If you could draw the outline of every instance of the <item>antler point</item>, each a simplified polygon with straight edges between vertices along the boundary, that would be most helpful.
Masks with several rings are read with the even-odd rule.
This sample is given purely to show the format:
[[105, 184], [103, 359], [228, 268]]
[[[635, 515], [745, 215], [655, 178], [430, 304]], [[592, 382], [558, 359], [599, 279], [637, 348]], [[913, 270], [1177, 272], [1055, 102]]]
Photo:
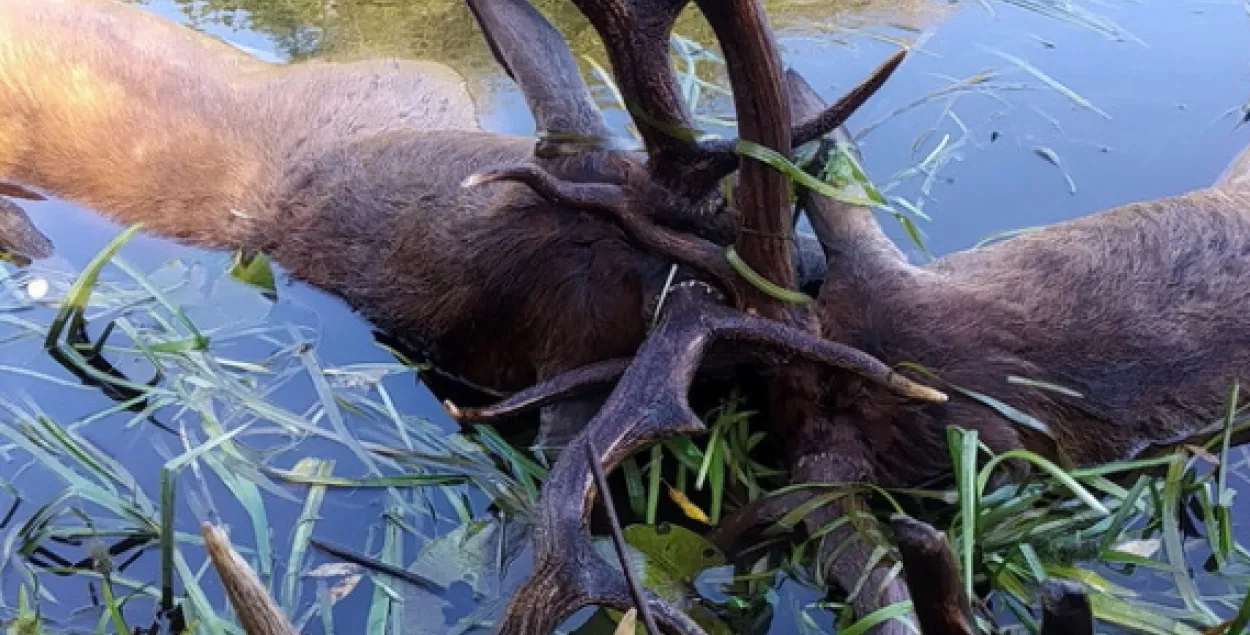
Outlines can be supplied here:
[[923, 385], [915, 384], [908, 390], [909, 396], [925, 401], [936, 403], [945, 403], [949, 401], [949, 396], [943, 392]]
[[465, 189], [469, 189], [489, 183], [495, 180], [495, 174], [487, 172], [485, 173], [475, 173], [465, 178], [461, 183], [461, 187]]
[[463, 411], [459, 408], [450, 400], [445, 400], [443, 403], [444, 408], [453, 419], [460, 419], [463, 415]]

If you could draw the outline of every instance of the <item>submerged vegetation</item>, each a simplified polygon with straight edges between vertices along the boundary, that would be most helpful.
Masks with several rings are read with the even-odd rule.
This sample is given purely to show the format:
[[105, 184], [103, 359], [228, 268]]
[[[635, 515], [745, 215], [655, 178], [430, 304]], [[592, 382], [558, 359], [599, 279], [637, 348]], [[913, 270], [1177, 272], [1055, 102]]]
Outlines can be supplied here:
[[[129, 228], [77, 274], [0, 264], [0, 374], [21, 388], [0, 390], [0, 457], [15, 468], [0, 472], [0, 623], [13, 635], [47, 631], [240, 633], [207, 561], [197, 527], [201, 521], [226, 522], [244, 555], [297, 626], [329, 633], [462, 633], [488, 628], [527, 564], [527, 531], [547, 469], [522, 432], [483, 426], [459, 429], [446, 417], [420, 417], [414, 364], [379, 344], [374, 361], [335, 363], [321, 357], [321, 331], [302, 316], [276, 318], [280, 288], [264, 260], [170, 263], [149, 272], [127, 260], [123, 248], [139, 228]], [[1037, 589], [1050, 578], [1075, 581], [1087, 588], [1095, 616], [1106, 626], [1157, 634], [1241, 633], [1250, 621], [1250, 554], [1233, 529], [1250, 455], [1228, 439], [1250, 426], [1237, 386], [1230, 386], [1228, 414], [1209, 444], [1178, 447], [1156, 458], [1088, 468], [1055, 465], [1025, 451], [994, 456], [971, 432], [949, 430], [954, 478], [922, 489], [886, 491], [851, 482], [790, 485], [768, 450], [768, 433], [736, 393], [706, 413], [707, 435], [664, 441], [627, 460], [612, 480], [632, 558], [650, 589], [683, 607], [711, 633], [822, 632], [832, 625], [852, 635], [908, 609], [898, 604], [851, 624], [844, 604], [827, 601], [811, 556], [818, 540], [836, 527], [802, 537], [794, 532], [807, 511], [850, 493], [872, 492], [878, 507], [841, 519], [876, 537], [878, 560], [895, 549], [886, 519], [895, 512], [913, 515], [947, 531], [969, 592], [988, 599], [974, 608], [983, 627], [1037, 633]], [[959, 136], [927, 130], [913, 144], [916, 163], [874, 186], [849, 152], [821, 177], [842, 196], [867, 200], [894, 216], [922, 252], [926, 202], [942, 170], [976, 142], [955, 107], [962, 95], [1050, 89], [1093, 113], [1109, 115], [1042, 69], [1005, 54], [1009, 66], [951, 82], [889, 115], [936, 102]], [[803, 487], [821, 494], [778, 520], [757, 544], [730, 559], [704, 536], [740, 505]], [[687, 96], [710, 131], [733, 123], [723, 111], [725, 90], [703, 74], [718, 58], [688, 38], [674, 40]], [[1119, 38], [1119, 28], [1071, 4], [1011, 2]], [[621, 615], [597, 610], [570, 627], [581, 633], [612, 633]], [[1023, 483], [999, 485], [994, 476], [1009, 461], [1031, 461], [1039, 474]], [[1045, 426], [988, 395], [970, 395], [1022, 425]], [[66, 418], [50, 399], [99, 405], [103, 393], [111, 405]], [[1053, 149], [1034, 152], [1070, 175]], [[784, 160], [775, 164], [797, 179], [812, 179]], [[1002, 79], [1013, 68], [1033, 81], [1013, 83]], [[605, 528], [596, 524], [601, 549], [612, 550]], [[913, 200], [897, 194], [907, 186], [920, 192]]]

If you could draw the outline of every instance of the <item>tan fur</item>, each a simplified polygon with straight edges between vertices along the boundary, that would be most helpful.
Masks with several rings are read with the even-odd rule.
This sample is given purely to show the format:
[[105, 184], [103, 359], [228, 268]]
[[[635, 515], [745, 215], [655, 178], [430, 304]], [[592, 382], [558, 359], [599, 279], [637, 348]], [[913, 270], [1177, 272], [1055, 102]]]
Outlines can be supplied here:
[[32, 186], [92, 206], [120, 220], [145, 220], [153, 231], [211, 246], [232, 246], [244, 239], [250, 225], [241, 219], [270, 214], [289, 166], [353, 140], [404, 128], [476, 130], [472, 103], [460, 77], [443, 65], [420, 62], [367, 62], [349, 65], [309, 64], [281, 68], [255, 60], [232, 47], [129, 6], [105, 0], [6, 0], [0, 8], [0, 179]]
[[[309, 63], [277, 66], [259, 62], [225, 44], [112, 0], [3, 0], [0, 4], [0, 179], [82, 203], [125, 223], [143, 222], [149, 230], [200, 246], [262, 250], [297, 277], [342, 298], [380, 328], [439, 362], [448, 372], [495, 390], [514, 390], [575, 365], [630, 353], [643, 338], [643, 305], [663, 281], [667, 262], [636, 250], [617, 229], [570, 210], [553, 209], [521, 186], [501, 184], [466, 191], [459, 184], [473, 172], [530, 159], [535, 141], [479, 132], [474, 107], [461, 77], [436, 63], [381, 60], [349, 64]], [[548, 167], [568, 176], [621, 173], [630, 157], [606, 152], [553, 161]]]

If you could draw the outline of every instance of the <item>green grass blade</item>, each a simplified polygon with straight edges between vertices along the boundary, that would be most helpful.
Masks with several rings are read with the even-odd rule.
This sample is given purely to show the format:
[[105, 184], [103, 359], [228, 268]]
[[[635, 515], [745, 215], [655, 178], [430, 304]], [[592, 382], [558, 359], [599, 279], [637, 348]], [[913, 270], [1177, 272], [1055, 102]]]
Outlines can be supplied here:
[[803, 293], [784, 288], [770, 281], [751, 268], [739, 255], [734, 247], [730, 245], [725, 252], [726, 260], [734, 271], [759, 291], [779, 301], [797, 304], [807, 304], [813, 302], [813, 298]]
[[1002, 51], [981, 47], [991, 53], [1014, 64], [1080, 106], [1089, 110], [1109, 120], [1113, 118], [1110, 115], [1096, 106], [1091, 102], [1060, 82], [1023, 59]]
[[976, 539], [976, 523], [978, 516], [980, 490], [976, 486], [977, 481], [976, 477], [978, 444], [978, 436], [976, 432], [951, 426], [946, 429], [948, 443], [952, 456], [952, 465], [956, 480], [956, 487], [958, 492], [960, 527], [960, 557], [964, 575], [965, 590], [971, 598], [974, 575], [974, 558]]
[[[294, 614], [297, 608], [299, 580], [311, 536], [320, 513], [320, 509], [325, 496], [326, 487], [315, 485], [308, 490], [301, 513], [292, 531], [290, 552], [287, 559], [286, 571], [284, 575], [280, 604], [288, 614]], [[334, 466], [333, 460], [303, 459], [292, 469], [293, 473], [314, 477], [330, 476]]]
[[648, 476], [649, 476], [646, 516], [646, 525], [656, 525], [658, 512], [658, 506], [662, 485], [663, 444], [656, 444], [651, 449], [651, 457]]
[[1181, 535], [1180, 518], [1186, 468], [1182, 462], [1176, 462], [1171, 465], [1167, 474], [1162, 495], [1161, 517], [1164, 551], [1173, 568], [1173, 578], [1177, 591], [1188, 609], [1201, 611], [1213, 619], [1216, 618], [1201, 600], [1194, 584], [1188, 573], [1183, 542]]
[[838, 630], [839, 635], [861, 635], [869, 631], [878, 625], [892, 619], [904, 619], [913, 609], [913, 602], [909, 601], [898, 602], [875, 610], [849, 626]]
[[1110, 511], [1082, 485], [1074, 479], [1071, 475], [1040, 455], [1024, 450], [1013, 450], [994, 457], [988, 462], [982, 470], [978, 479], [978, 490], [984, 492], [994, 469], [1004, 462], [1011, 459], [1024, 459], [1039, 468], [1075, 494], [1083, 502], [1096, 512], [1102, 515], [1110, 515]]
[[45, 348], [55, 347], [65, 326], [75, 313], [84, 309], [103, 268], [117, 253], [141, 228], [140, 223], [131, 226], [113, 239], [92, 258], [66, 294], [48, 330], [48, 334], [45, 340]]
[[100, 581], [100, 586], [105, 606], [109, 616], [117, 635], [127, 635], [132, 632], [125, 620], [117, 599], [114, 594], [110, 578], [106, 574]]
[[646, 499], [647, 493], [643, 484], [641, 469], [638, 464], [637, 460], [633, 455], [621, 462], [620, 467], [625, 480], [627, 493], [631, 512], [637, 517], [642, 517], [646, 512], [647, 501]]

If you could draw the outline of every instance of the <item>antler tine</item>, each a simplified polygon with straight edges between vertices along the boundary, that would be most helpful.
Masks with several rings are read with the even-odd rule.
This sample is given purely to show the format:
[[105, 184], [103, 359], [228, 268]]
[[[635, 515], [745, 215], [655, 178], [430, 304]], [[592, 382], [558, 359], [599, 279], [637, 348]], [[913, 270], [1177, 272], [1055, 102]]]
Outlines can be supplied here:
[[721, 248], [708, 240], [662, 226], [641, 215], [637, 209], [629, 204], [626, 190], [618, 185], [598, 183], [575, 183], [559, 180], [538, 166], [523, 164], [475, 174], [465, 180], [462, 187], [476, 187], [491, 183], [510, 181], [523, 183], [551, 203], [600, 215], [619, 226], [631, 240], [652, 251], [706, 274], [716, 281], [736, 305], [745, 292], [746, 285], [724, 258]]
[[[802, 120], [791, 127], [791, 146], [796, 148], [827, 135], [843, 124], [884, 85], [905, 59], [908, 53], [907, 49], [900, 49], [875, 68], [858, 84], [833, 103], [808, 116], [796, 116]], [[722, 178], [737, 169], [740, 159], [735, 150], [736, 139], [710, 141], [703, 143], [703, 151], [707, 156], [707, 163], [712, 166], [710, 170], [715, 178]]]
[[1041, 635], [1093, 635], [1095, 623], [1089, 599], [1084, 586], [1077, 582], [1068, 580], [1052, 579], [1042, 583], [1042, 616]]
[[519, 415], [561, 400], [575, 396], [591, 389], [613, 383], [623, 375], [634, 358], [618, 358], [585, 366], [557, 376], [516, 393], [504, 400], [486, 407], [463, 409], [459, 408], [449, 401], [443, 403], [451, 417], [461, 421], [489, 422]]
[[924, 522], [899, 514], [890, 520], [899, 547], [906, 576], [910, 582], [909, 588], [922, 633], [926, 635], [974, 635], [978, 632], [969, 601], [962, 584], [956, 559], [944, 534]]
[[840, 126], [881, 88], [903, 62], [907, 55], [907, 49], [899, 49], [874, 69], [867, 77], [841, 97], [833, 104], [795, 126], [792, 134], [794, 146], [800, 146], [829, 134]]
[[577, 64], [562, 35], [526, 0], [467, 0], [469, 5], [497, 62], [521, 89], [542, 137], [549, 133], [585, 137], [601, 143], [611, 138], [612, 134], [580, 74]]
[[[646, 444], [676, 434], [701, 432], [705, 427], [687, 403], [687, 394], [711, 339], [711, 330], [701, 315], [715, 301], [697, 287], [680, 287], [673, 292], [659, 325], [648, 338], [604, 406], [559, 456], [544, 486], [535, 525], [535, 572], [515, 593], [496, 630], [499, 635], [546, 635], [573, 611], [588, 604], [607, 604], [624, 610], [634, 603], [621, 573], [610, 566], [590, 544], [588, 528], [595, 482], [588, 462], [598, 460], [607, 474], [631, 453]], [[704, 630], [676, 609], [647, 592], [648, 604], [663, 629], [681, 635], [701, 635]], [[591, 448], [602, 454], [598, 457], [590, 456]]]
[[781, 322], [744, 314], [719, 306], [708, 319], [717, 338], [764, 345], [779, 351], [798, 355], [812, 361], [851, 372], [905, 397], [935, 403], [945, 403], [949, 398], [945, 393], [919, 383], [895, 371], [878, 359], [867, 353], [849, 346], [833, 342]]
[[687, 164], [697, 147], [691, 138], [692, 122], [669, 61], [669, 40], [674, 22], [689, 0], [572, 0], [598, 33], [605, 46], [619, 90], [642, 137], [651, 162], [653, 176], [666, 185], [678, 184], [684, 171], [670, 169]]
[[[698, 0], [698, 5], [721, 43], [735, 102], [739, 137], [787, 155], [791, 148], [790, 109], [782, 83], [780, 56], [759, 0]], [[788, 240], [775, 240], [791, 233], [789, 206], [790, 196], [787, 177], [759, 161], [746, 161], [741, 166], [739, 177], [738, 206], [742, 216], [742, 231], [738, 248], [744, 260], [760, 274], [779, 286], [793, 288], [796, 280]], [[764, 308], [776, 308], [776, 304], [757, 294]]]
[[222, 529], [208, 522], [201, 524], [201, 533], [209, 558], [225, 589], [231, 606], [235, 611], [244, 630], [248, 635], [296, 635], [299, 631], [292, 625], [251, 567], [233, 547]]

